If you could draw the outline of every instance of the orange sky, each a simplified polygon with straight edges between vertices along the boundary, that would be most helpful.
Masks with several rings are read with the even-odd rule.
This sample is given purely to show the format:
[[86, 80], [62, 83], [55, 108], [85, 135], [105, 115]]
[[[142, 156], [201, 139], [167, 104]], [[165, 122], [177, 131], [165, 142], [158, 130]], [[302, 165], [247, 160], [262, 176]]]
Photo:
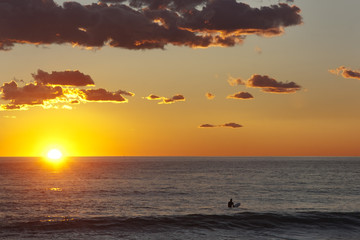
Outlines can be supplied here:
[[[132, 15], [134, 10], [116, 13], [131, 20], [133, 25], [122, 24], [117, 15], [106, 15], [119, 25], [113, 29], [105, 21], [103, 29], [92, 27], [91, 23], [80, 25], [74, 22], [61, 25], [66, 31], [81, 28], [74, 36], [67, 35], [50, 20], [53, 28], [47, 28], [42, 21], [38, 31], [26, 32], [22, 29], [16, 29], [16, 14], [7, 16], [8, 27], [0, 30], [0, 93], [0, 156], [44, 156], [49, 149], [56, 148], [68, 156], [160, 155], [225, 156], [359, 156], [360, 128], [359, 124], [360, 116], [360, 73], [358, 45], [360, 34], [357, 30], [359, 2], [354, 0], [343, 2], [322, 0], [314, 2], [296, 0], [287, 4], [269, 0], [268, 4], [248, 1], [228, 1], [228, 6], [220, 1], [199, 1], [207, 6], [202, 11], [224, 9], [231, 21], [227, 22], [224, 16], [214, 14], [205, 25], [194, 21], [202, 16], [201, 8], [197, 7], [198, 18], [188, 15], [182, 15], [182, 26], [175, 25], [172, 32], [168, 32], [172, 20], [164, 15], [163, 23], [153, 22], [148, 17], [158, 18], [149, 6], [135, 10], [140, 14]], [[272, 19], [262, 12], [242, 18], [236, 11], [245, 8], [250, 10], [262, 6], [270, 7], [274, 14]], [[103, 47], [91, 40], [104, 34], [110, 34], [115, 43], [105, 42]], [[55, 8], [51, 5], [42, 6], [47, 11], [66, 11], [67, 7]], [[104, 12], [93, 10], [92, 14], [109, 14], [105, 10], [117, 5], [103, 5]], [[175, 0], [175, 5], [167, 6], [166, 12], [177, 12]], [[260, 18], [264, 18], [269, 24], [257, 25]], [[95, 1], [78, 1], [83, 7]], [[271, 21], [283, 24], [277, 27], [269, 27]], [[74, 47], [70, 44], [76, 40], [80, 42]], [[143, 18], [136, 20], [134, 16], [147, 16]], [[29, 23], [28, 28], [35, 27], [35, 23]], [[290, 19], [283, 19], [286, 11]], [[84, 39], [83, 33], [92, 36]], [[347, 13], [337, 11], [346, 8]], [[239, 37], [239, 31], [247, 34]], [[133, 50], [134, 46], [145, 49]], [[211, 92], [212, 99], [205, 97]], [[227, 36], [218, 34], [227, 31]]]

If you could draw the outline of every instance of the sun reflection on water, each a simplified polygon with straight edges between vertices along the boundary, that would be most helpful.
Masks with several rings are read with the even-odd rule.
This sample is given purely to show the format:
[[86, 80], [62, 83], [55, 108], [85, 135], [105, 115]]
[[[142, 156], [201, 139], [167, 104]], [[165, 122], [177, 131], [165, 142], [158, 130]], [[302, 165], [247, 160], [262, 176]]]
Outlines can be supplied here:
[[40, 220], [40, 222], [66, 222], [73, 221], [76, 219], [72, 218], [65, 216], [61, 216], [57, 217], [47, 216], [47, 219]]

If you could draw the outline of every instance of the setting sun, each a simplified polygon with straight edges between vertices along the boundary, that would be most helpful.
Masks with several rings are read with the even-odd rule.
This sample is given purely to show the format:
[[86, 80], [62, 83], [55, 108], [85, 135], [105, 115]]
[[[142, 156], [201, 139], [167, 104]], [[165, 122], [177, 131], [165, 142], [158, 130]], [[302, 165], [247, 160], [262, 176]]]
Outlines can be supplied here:
[[50, 150], [47, 154], [47, 157], [49, 161], [53, 162], [57, 162], [61, 161], [61, 160], [63, 156], [62, 152], [60, 150], [56, 149], [54, 149]]

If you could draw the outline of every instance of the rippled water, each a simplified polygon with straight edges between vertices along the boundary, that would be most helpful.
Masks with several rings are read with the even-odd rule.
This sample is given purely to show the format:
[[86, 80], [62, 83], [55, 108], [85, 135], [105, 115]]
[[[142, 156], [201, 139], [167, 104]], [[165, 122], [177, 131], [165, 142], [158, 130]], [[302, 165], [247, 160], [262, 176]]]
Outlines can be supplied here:
[[[0, 239], [36, 239], [40, 238], [75, 239], [220, 239], [360, 239], [360, 158], [275, 158], [261, 158], [145, 157], [95, 157], [67, 159], [66, 165], [57, 167], [51, 166], [38, 158], [0, 158]], [[240, 208], [228, 209], [227, 203], [231, 197], [236, 202], [241, 202]]]

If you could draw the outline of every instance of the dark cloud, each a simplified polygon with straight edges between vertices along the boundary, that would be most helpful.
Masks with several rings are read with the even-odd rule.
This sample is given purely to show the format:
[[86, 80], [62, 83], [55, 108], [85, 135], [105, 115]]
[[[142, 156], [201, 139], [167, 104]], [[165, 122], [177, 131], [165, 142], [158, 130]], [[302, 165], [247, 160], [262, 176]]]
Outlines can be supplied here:
[[205, 97], [206, 95], [207, 99], [211, 100], [211, 99], [215, 98], [215, 95], [211, 93], [207, 92], [209, 93], [206, 93]]
[[65, 2], [61, 7], [52, 0], [0, 0], [0, 50], [9, 50], [16, 44], [62, 44], [67, 43], [84, 47], [101, 47], [105, 45], [130, 49], [142, 49], [163, 48], [168, 44], [179, 46], [199, 47], [220, 46], [232, 46], [243, 41], [245, 35], [254, 34], [266, 36], [280, 35], [285, 27], [301, 24], [300, 8], [282, 3], [268, 7], [252, 8], [247, 4], [239, 3], [235, 0], [131, 0], [127, 1], [117, 0], [103, 0], [97, 4], [83, 5], [77, 2]]
[[236, 123], [230, 122], [232, 123], [227, 123], [221, 126], [224, 127], [237, 128], [244, 127], [241, 125]]
[[184, 101], [185, 99], [185, 97], [183, 95], [179, 94], [178, 94], [174, 96], [173, 95], [172, 100], [177, 101]]
[[290, 6], [286, 4], [273, 5], [269, 7], [253, 8], [244, 3], [238, 2], [235, 0], [217, 0], [213, 1], [208, 1], [204, 8], [201, 10], [194, 9], [185, 13], [184, 27], [196, 31], [207, 32], [212, 30], [226, 33], [249, 34], [254, 34], [275, 35], [282, 32], [281, 27], [296, 25], [301, 23], [300, 9], [295, 6]]
[[94, 82], [91, 77], [80, 72], [78, 70], [74, 71], [69, 70], [60, 72], [54, 71], [53, 70], [50, 74], [44, 71], [39, 69], [36, 74], [32, 74], [33, 78], [38, 82], [42, 83], [43, 84], [55, 85], [72, 86], [83, 86], [94, 85]]
[[127, 100], [120, 94], [116, 92], [110, 92], [102, 88], [98, 88], [100, 89], [93, 89], [81, 90], [82, 94], [83, 92], [82, 98], [87, 101], [106, 102], [113, 102], [118, 103], [127, 102]]
[[301, 86], [293, 82], [285, 82], [287, 83], [280, 82], [266, 75], [258, 75], [256, 74], [251, 76], [251, 78], [246, 81], [246, 86], [256, 88], [261, 88], [263, 92], [278, 93], [293, 93], [301, 89]]
[[217, 125], [207, 124], [203, 124], [198, 127], [200, 128], [210, 128], [219, 127]]
[[329, 71], [330, 73], [338, 75], [341, 74], [342, 77], [346, 78], [350, 78], [360, 80], [360, 71], [352, 70], [344, 66], [341, 66], [336, 69], [330, 70]]
[[236, 123], [230, 122], [231, 123], [226, 123], [221, 125], [205, 124], [200, 125], [199, 128], [213, 128], [222, 127], [237, 128], [244, 127], [241, 125]]
[[162, 98], [162, 97], [152, 94], [151, 94], [147, 97], [145, 97], [146, 99], [151, 100], [161, 100]]
[[[61, 87], [57, 86], [49, 86], [41, 85], [34, 83], [29, 83], [23, 87], [19, 87], [15, 81], [12, 81], [8, 83], [4, 83], [2, 87], [0, 87], [2, 94], [1, 99], [11, 101], [9, 106], [5, 108], [9, 109], [19, 109], [15, 106], [28, 105], [40, 105], [44, 104], [44, 101], [52, 100], [57, 98], [64, 97], [63, 92]], [[13, 106], [10, 108], [10, 105]]]
[[160, 103], [169, 104], [179, 101], [185, 101], [185, 97], [182, 95], [178, 94], [176, 95], [171, 98], [163, 98], [163, 102]]
[[239, 92], [232, 95], [230, 95], [226, 98], [237, 99], [250, 99], [254, 98], [250, 93], [246, 92]]
[[70, 102], [68, 103], [73, 104], [80, 104], [80, 101], [78, 100], [70, 100]]

